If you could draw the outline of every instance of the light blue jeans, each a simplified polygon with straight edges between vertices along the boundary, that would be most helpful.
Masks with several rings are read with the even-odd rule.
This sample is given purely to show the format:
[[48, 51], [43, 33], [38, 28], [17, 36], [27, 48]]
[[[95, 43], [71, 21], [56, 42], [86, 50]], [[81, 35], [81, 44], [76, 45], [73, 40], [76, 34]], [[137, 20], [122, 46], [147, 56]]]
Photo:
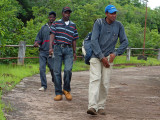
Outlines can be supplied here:
[[73, 58], [73, 51], [72, 47], [66, 46], [67, 47], [62, 47], [59, 45], [55, 45], [54, 48], [54, 67], [55, 83], [54, 81], [55, 85], [55, 94], [58, 95], [62, 95], [62, 80], [61, 76], [62, 62], [64, 63], [64, 69], [63, 84], [64, 82], [63, 86], [63, 89], [69, 92], [71, 91], [70, 85], [72, 74]]

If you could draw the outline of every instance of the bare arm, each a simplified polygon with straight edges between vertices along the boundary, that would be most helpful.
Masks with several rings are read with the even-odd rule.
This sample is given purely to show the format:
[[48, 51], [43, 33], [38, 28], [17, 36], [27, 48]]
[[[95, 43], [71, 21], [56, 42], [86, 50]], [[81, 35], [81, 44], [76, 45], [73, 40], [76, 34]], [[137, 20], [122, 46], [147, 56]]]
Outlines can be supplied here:
[[72, 42], [73, 51], [74, 61], [77, 59], [76, 52], [76, 40]]
[[52, 55], [53, 53], [53, 47], [52, 49], [53, 43], [55, 36], [54, 34], [50, 34], [50, 38], [49, 51], [49, 55]]

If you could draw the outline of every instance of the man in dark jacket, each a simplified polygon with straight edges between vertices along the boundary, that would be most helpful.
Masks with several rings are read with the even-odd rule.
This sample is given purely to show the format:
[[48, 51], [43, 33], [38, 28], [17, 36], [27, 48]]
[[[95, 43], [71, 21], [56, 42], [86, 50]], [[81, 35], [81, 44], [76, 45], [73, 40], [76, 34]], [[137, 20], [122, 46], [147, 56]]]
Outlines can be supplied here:
[[[52, 78], [52, 82], [54, 82], [54, 71], [53, 69], [54, 65], [54, 61], [52, 56], [49, 56], [49, 46], [50, 32], [50, 28], [51, 24], [55, 21], [56, 17], [56, 13], [53, 11], [51, 11], [48, 16], [49, 22], [43, 26], [42, 27], [40, 31], [38, 33], [36, 37], [34, 46], [37, 47], [39, 47], [39, 52], [40, 50], [39, 57], [40, 71], [41, 87], [40, 89], [39, 87], [39, 91], [45, 91], [47, 88], [46, 69], [46, 65], [47, 63], [50, 70]], [[52, 45], [53, 47], [53, 42]]]
[[[126, 49], [128, 45], [128, 41], [125, 33], [123, 25], [118, 21], [116, 21], [116, 15], [117, 9], [112, 5], [108, 5], [105, 9], [105, 11], [106, 17], [102, 19], [97, 19], [94, 24], [91, 39], [91, 47], [93, 51], [93, 54], [90, 61], [90, 73], [89, 92], [89, 103], [87, 113], [93, 115], [97, 115], [97, 113], [101, 115], [105, 115], [104, 106], [105, 106], [105, 102], [107, 98], [108, 91], [110, 78], [113, 62], [116, 56], [123, 54], [123, 53]], [[115, 48], [116, 44], [118, 40], [119, 37], [120, 45], [119, 47], [116, 51]]]

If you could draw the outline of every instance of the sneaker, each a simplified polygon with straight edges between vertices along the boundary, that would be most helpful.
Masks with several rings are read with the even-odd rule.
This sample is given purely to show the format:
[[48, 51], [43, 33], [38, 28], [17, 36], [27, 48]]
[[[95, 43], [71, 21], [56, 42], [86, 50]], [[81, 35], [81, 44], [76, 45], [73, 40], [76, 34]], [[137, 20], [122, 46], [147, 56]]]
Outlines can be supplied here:
[[97, 115], [97, 113], [95, 109], [93, 108], [91, 108], [87, 110], [87, 114], [96, 115]]
[[63, 90], [63, 94], [64, 94], [67, 100], [71, 101], [72, 100], [72, 96], [71, 96], [70, 92], [69, 92], [65, 90]]
[[47, 90], [43, 87], [39, 88], [39, 91], [43, 91]]
[[56, 95], [57, 96], [53, 98], [55, 99], [53, 100], [58, 101], [62, 100], [62, 95]]
[[102, 115], [106, 115], [105, 111], [103, 110], [105, 109], [99, 109], [98, 112], [98, 114]]

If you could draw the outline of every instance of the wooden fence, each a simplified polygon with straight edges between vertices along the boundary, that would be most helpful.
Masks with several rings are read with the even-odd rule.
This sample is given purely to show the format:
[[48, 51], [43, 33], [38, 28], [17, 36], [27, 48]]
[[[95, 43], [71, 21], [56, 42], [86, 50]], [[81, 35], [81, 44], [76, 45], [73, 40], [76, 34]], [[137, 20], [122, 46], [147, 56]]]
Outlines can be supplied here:
[[[23, 65], [24, 63], [24, 59], [27, 58], [40, 58], [38, 57], [25, 57], [26, 47], [35, 47], [32, 45], [26, 45], [26, 42], [22, 41], [20, 41], [19, 45], [7, 45], [4, 47], [19, 47], [18, 56], [19, 57], [14, 57], [4, 58], [0, 58], [0, 60], [3, 59], [17, 59], [17, 64], [19, 65]], [[158, 60], [160, 60], [160, 48], [158, 49], [148, 48], [142, 49], [144, 48], [129, 48], [125, 49], [127, 50], [126, 58], [129, 62], [132, 50], [151, 50], [158, 51], [158, 54], [156, 55]], [[76, 47], [79, 49], [81, 49], [81, 47]], [[83, 56], [78, 56], [81, 57]]]

